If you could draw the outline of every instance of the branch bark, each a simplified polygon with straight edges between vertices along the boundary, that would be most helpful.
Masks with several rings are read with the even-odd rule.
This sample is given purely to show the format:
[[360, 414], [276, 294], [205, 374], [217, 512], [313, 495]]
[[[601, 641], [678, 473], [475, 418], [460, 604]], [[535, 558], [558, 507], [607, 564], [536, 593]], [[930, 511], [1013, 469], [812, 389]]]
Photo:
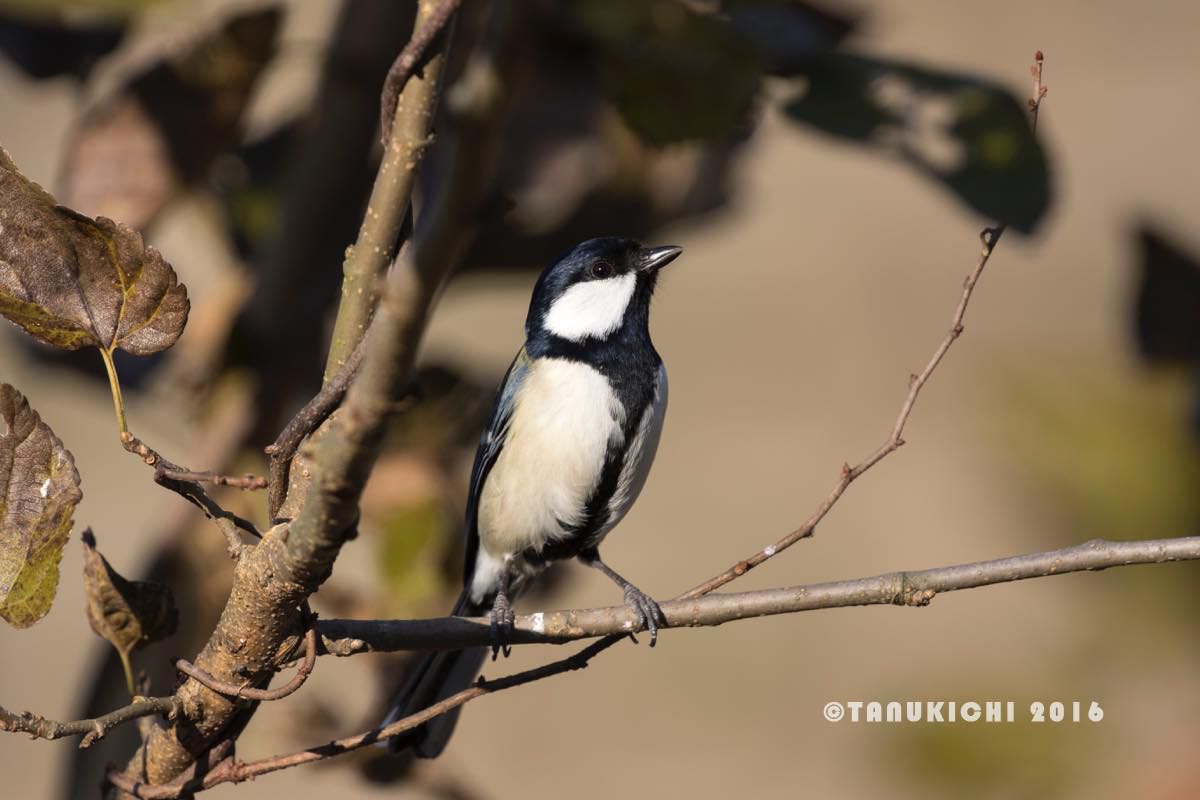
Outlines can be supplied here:
[[[660, 604], [670, 627], [711, 627], [738, 620], [823, 609], [872, 605], [926, 606], [941, 593], [1082, 571], [1098, 571], [1113, 567], [1200, 559], [1200, 536], [1123, 542], [1096, 540], [1057, 550], [965, 564], [910, 571], [899, 571], [856, 579], [736, 593], [717, 593], [695, 598], [680, 598]], [[382, 621], [328, 620], [317, 623], [323, 653], [336, 655], [414, 650], [454, 650], [491, 644], [489, 619], [449, 617], [425, 620]], [[627, 606], [544, 612], [516, 617], [511, 644], [562, 644], [580, 639], [627, 634], [636, 629], [633, 615]]]
[[[328, 577], [342, 545], [354, 535], [359, 495], [376, 457], [382, 432], [398, 389], [406, 385], [432, 303], [468, 238], [466, 229], [482, 186], [489, 179], [502, 92], [494, 62], [501, 36], [489, 36], [471, 60], [461, 85], [452, 89], [441, 156], [447, 158], [446, 177], [418, 221], [412, 245], [391, 268], [371, 327], [362, 365], [341, 407], [315, 436], [311, 456], [304, 469], [294, 469], [284, 511], [292, 511], [290, 523], [277, 525], [238, 560], [232, 592], [216, 629], [194, 663], [208, 675], [223, 683], [246, 681], [260, 689], [293, 657], [299, 640], [301, 604]], [[243, 724], [254, 709], [190, 679], [177, 690], [182, 712], [174, 725], [151, 732], [114, 785], [169, 783], [185, 773], [198, 758]], [[493, 78], [481, 93], [469, 80], [473, 63]], [[508, 3], [496, 3], [492, 31], [503, 32]], [[394, 125], [391, 140], [405, 135], [406, 125]], [[343, 303], [357, 303], [359, 294], [343, 294]], [[389, 213], [402, 216], [405, 207], [396, 203]], [[427, 66], [424, 79], [439, 74]], [[414, 159], [404, 165], [411, 170], [417, 167]], [[420, 112], [427, 127], [430, 117]]]

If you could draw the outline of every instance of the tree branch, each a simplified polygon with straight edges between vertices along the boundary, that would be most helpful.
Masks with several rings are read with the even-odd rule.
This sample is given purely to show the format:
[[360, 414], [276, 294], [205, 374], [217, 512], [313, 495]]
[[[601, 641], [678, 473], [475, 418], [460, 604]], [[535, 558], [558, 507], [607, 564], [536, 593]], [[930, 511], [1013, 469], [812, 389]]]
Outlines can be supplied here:
[[[341, 547], [355, 532], [358, 498], [373, 463], [396, 390], [407, 383], [432, 301], [469, 238], [466, 224], [490, 175], [503, 88], [492, 66], [491, 93], [456, 92], [466, 100], [450, 104], [440, 156], [447, 159], [446, 175], [417, 221], [410, 256], [403, 255], [390, 271], [370, 331], [363, 363], [340, 408], [317, 434], [304, 469], [293, 469], [284, 509], [292, 520], [266, 531], [261, 542], [238, 560], [232, 591], [214, 631], [194, 664], [222, 682], [248, 679], [259, 688], [293, 656], [304, 601], [328, 577]], [[170, 783], [190, 769], [198, 757], [241, 726], [254, 709], [189, 679], [177, 691], [184, 721], [152, 732], [124, 768], [125, 779], [152, 784]], [[492, 63], [500, 37], [488, 37], [470, 62]], [[404, 134], [405, 126], [393, 126], [392, 141]], [[424, 77], [428, 81], [439, 73], [427, 67]], [[400, 215], [405, 208], [394, 203], [391, 211]], [[416, 160], [405, 163], [406, 169], [416, 169]], [[308, 458], [303, 449], [296, 458]]]
[[[672, 627], [714, 626], [733, 620], [827, 608], [881, 604], [921, 607], [929, 604], [936, 594], [1014, 581], [1122, 566], [1200, 559], [1200, 537], [1124, 542], [1095, 540], [1069, 548], [1001, 559], [915, 571], [902, 571], [853, 580], [672, 601], [662, 606]], [[249, 762], [223, 761], [188, 791], [202, 791], [226, 782], [240, 782], [271, 772], [335, 757], [398, 735], [481, 696], [586, 667], [593, 657], [619, 640], [633, 627], [633, 617], [626, 607], [527, 615], [517, 618], [514, 643], [559, 643], [587, 637], [606, 636], [571, 656], [537, 668], [490, 681], [481, 679], [473, 686], [395, 723], [289, 754]], [[336, 619], [319, 624], [328, 651], [337, 653], [345, 643], [355, 652], [413, 649], [453, 649], [490, 644], [488, 622], [480, 619], [451, 618], [412, 622], [358, 622]], [[112, 771], [108, 778], [129, 794], [145, 800], [180, 797], [182, 786], [144, 786]]]
[[310, 626], [305, 635], [305, 658], [295, 674], [286, 684], [275, 689], [260, 689], [252, 687], [249, 681], [238, 684], [221, 681], [185, 659], [178, 659], [175, 666], [178, 671], [196, 680], [211, 690], [230, 697], [255, 701], [274, 701], [288, 697], [296, 691], [305, 683], [315, 666], [318, 650], [315, 628]]
[[0, 731], [27, 733], [33, 737], [51, 740], [74, 735], [84, 735], [78, 747], [86, 748], [102, 737], [115, 726], [140, 718], [155, 715], [163, 715], [170, 719], [174, 719], [179, 702], [173, 697], [138, 698], [128, 705], [96, 718], [67, 722], [58, 722], [26, 712], [17, 714], [0, 707]]
[[[735, 593], [717, 593], [695, 598], [680, 598], [660, 604], [670, 627], [711, 627], [738, 620], [823, 609], [884, 604], [908, 606], [926, 606], [936, 594], [1074, 572], [1103, 570], [1112, 567], [1200, 559], [1200, 536], [1168, 539], [1121, 542], [1097, 540], [1058, 550], [985, 561], [913, 571], [898, 571], [858, 579]], [[322, 652], [342, 656], [361, 653], [418, 650], [454, 650], [491, 644], [489, 619], [449, 617], [440, 619], [387, 621], [326, 620], [318, 623]], [[561, 644], [581, 639], [624, 634], [636, 630], [634, 617], [627, 605], [603, 608], [542, 612], [516, 617], [511, 644]]]

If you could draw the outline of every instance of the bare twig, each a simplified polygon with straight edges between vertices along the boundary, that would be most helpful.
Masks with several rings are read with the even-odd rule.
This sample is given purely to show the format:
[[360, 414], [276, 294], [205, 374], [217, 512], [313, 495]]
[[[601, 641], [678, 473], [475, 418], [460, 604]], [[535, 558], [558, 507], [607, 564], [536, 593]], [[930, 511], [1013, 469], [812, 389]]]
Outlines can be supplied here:
[[593, 657], [610, 646], [612, 641], [605, 639], [593, 643], [571, 656], [549, 664], [491, 681], [480, 678], [474, 685], [417, 713], [386, 726], [288, 754], [249, 762], [239, 762], [233, 759], [225, 759], [201, 779], [182, 784], [147, 785], [111, 769], [106, 776], [108, 781], [129, 795], [144, 800], [169, 800], [209, 789], [221, 784], [242, 782], [272, 772], [324, 760], [356, 750], [404, 733], [435, 717], [459, 707], [476, 698], [568, 672], [585, 668]]
[[[911, 571], [898, 571], [865, 578], [736, 593], [715, 593], [696, 598], [671, 600], [660, 604], [670, 627], [710, 627], [749, 618], [851, 606], [887, 604], [910, 606], [927, 606], [935, 594], [1074, 572], [1103, 570], [1112, 567], [1200, 559], [1200, 536], [1168, 539], [1119, 542], [1095, 540], [1064, 549], [966, 564]], [[491, 644], [489, 619], [449, 617], [426, 620], [383, 621], [327, 620], [317, 624], [323, 653], [342, 656], [368, 652], [457, 649]], [[623, 636], [638, 629], [628, 606], [533, 613], [517, 617], [509, 642], [516, 644], [557, 644], [600, 636]]]
[[120, 438], [126, 450], [138, 456], [148, 465], [154, 468], [154, 479], [156, 483], [175, 492], [199, 508], [207, 518], [213, 521], [226, 538], [228, 552], [232, 558], [240, 558], [246, 547], [240, 532], [244, 532], [261, 539], [261, 533], [253, 523], [225, 509], [208, 495], [198, 481], [188, 476], [205, 475], [214, 477], [214, 473], [195, 473], [170, 462], [131, 433], [125, 431]]
[[211, 471], [194, 471], [171, 462], [130, 432], [126, 431], [121, 434], [121, 442], [126, 450], [140, 457], [147, 465], [155, 468], [157, 475], [163, 475], [175, 480], [228, 486], [239, 489], [252, 490], [267, 488], [267, 478], [250, 474], [239, 476], [224, 475]]
[[286, 496], [289, 472], [292, 459], [303, 440], [320, 426], [339, 405], [361, 364], [366, 347], [367, 337], [363, 335], [338, 371], [321, 389], [288, 423], [274, 442], [265, 449], [270, 461], [269, 513], [274, 520]]
[[246, 490], [258, 490], [266, 488], [268, 484], [267, 478], [250, 474], [240, 476], [224, 475], [209, 471], [193, 471], [182, 469], [169, 469], [165, 468], [158, 471], [164, 476], [175, 480], [208, 483], [219, 486], [226, 486]]
[[1034, 62], [1031, 68], [1031, 74], [1034, 80], [1033, 96], [1027, 100], [1032, 119], [1032, 127], [1036, 130], [1040, 105], [1042, 101], [1048, 92], [1048, 88], [1043, 83], [1044, 56], [1041, 50], [1037, 50], [1034, 56]]
[[272, 701], [282, 699], [294, 693], [303, 685], [314, 668], [318, 654], [316, 629], [310, 625], [305, 635], [305, 657], [297, 671], [288, 683], [275, 689], [258, 689], [251, 686], [249, 682], [238, 685], [218, 680], [207, 672], [184, 659], [176, 660], [176, 670], [196, 680], [211, 690], [230, 697], [260, 701]]
[[51, 740], [74, 735], [83, 735], [79, 748], [86, 748], [105, 735], [110, 730], [120, 724], [148, 716], [163, 715], [169, 719], [174, 718], [179, 702], [175, 697], [138, 697], [126, 706], [96, 718], [67, 722], [58, 722], [26, 712], [17, 714], [0, 707], [0, 731], [27, 733], [33, 737]]
[[[1001, 224], [981, 230], [980, 236], [981, 246], [974, 270], [966, 277], [958, 304], [953, 314], [950, 327], [921, 372], [910, 376], [908, 390], [888, 438], [873, 452], [855, 465], [843, 464], [837, 481], [831, 491], [804, 523], [775, 542], [680, 595], [675, 599], [688, 599], [703, 596], [731, 582], [800, 541], [813, 535], [816, 528], [855, 480], [904, 444], [903, 433], [919, 394], [952, 345], [964, 331], [963, 320], [975, 287], [1007, 226]], [[1033, 97], [1028, 102], [1035, 131], [1041, 102], [1047, 91], [1042, 84], [1043, 54], [1039, 49], [1036, 54], [1032, 72], [1034, 79]]]

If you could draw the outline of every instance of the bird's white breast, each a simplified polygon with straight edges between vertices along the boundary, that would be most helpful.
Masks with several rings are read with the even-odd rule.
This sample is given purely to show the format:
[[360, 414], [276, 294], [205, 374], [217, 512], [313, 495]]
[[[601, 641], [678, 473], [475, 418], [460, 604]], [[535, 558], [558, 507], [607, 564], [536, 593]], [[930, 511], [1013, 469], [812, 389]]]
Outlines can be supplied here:
[[546, 541], [568, 535], [568, 527], [582, 522], [587, 502], [600, 479], [610, 441], [621, 445], [624, 410], [605, 377], [586, 364], [562, 359], [538, 359], [531, 366], [514, 402], [514, 409], [504, 445], [482, 488], [478, 513], [478, 530], [484, 556], [503, 557], [542, 547]]

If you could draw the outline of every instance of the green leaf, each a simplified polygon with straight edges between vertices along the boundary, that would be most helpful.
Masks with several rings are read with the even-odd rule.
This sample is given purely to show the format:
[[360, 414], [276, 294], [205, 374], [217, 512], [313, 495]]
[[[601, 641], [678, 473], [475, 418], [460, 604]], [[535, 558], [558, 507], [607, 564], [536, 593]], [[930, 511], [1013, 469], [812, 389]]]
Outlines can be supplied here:
[[20, 174], [8, 154], [0, 147], [0, 313], [40, 341], [70, 350], [94, 345], [109, 354], [118, 347], [136, 355], [148, 355], [170, 347], [181, 335], [189, 310], [186, 288], [178, 282], [174, 270], [153, 247], [146, 247], [138, 232], [103, 217], [92, 219], [58, 205], [46, 191]]
[[26, 628], [40, 620], [49, 611], [57, 589], [60, 560], [71, 529], [73, 512], [81, 498], [80, 479], [71, 454], [31, 407], [21, 393], [8, 384], [0, 384], [0, 616], [15, 627]]
[[1007, 90], [981, 79], [931, 70], [909, 64], [829, 52], [812, 58], [804, 70], [808, 85], [803, 95], [784, 107], [788, 118], [814, 127], [830, 135], [871, 144], [899, 156], [921, 172], [942, 183], [976, 211], [1029, 234], [1045, 214], [1050, 202], [1050, 180], [1045, 154], [1033, 134], [1027, 111]]
[[131, 695], [135, 693], [130, 654], [142, 645], [169, 637], [176, 631], [178, 613], [171, 590], [167, 585], [151, 582], [129, 581], [116, 572], [97, 549], [95, 538], [90, 529], [82, 535], [84, 562], [84, 581], [87, 618], [94, 632], [113, 645], [121, 659]]
[[604, 88], [633, 132], [649, 144], [664, 145], [688, 140], [717, 138], [734, 133], [745, 124], [761, 82], [764, 60], [749, 41], [731, 26], [713, 16], [692, 14], [675, 0], [587, 0], [574, 6], [581, 23], [598, 44]]

